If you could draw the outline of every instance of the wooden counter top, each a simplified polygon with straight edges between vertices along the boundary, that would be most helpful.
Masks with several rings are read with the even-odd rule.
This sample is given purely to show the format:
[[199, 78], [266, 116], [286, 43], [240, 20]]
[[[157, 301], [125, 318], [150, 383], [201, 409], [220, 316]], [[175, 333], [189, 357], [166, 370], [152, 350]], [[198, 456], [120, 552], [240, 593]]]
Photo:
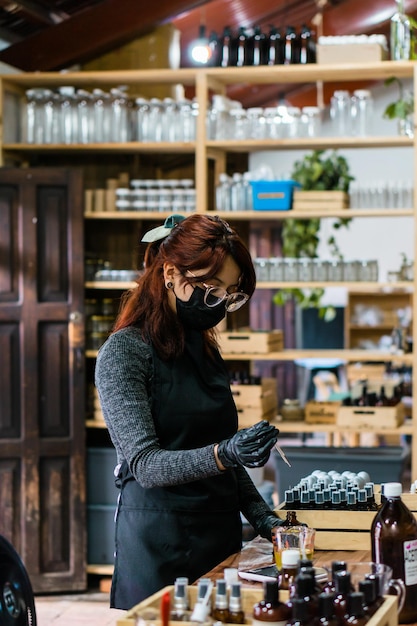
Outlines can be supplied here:
[[[223, 577], [225, 568], [229, 568], [248, 569], [273, 563], [272, 554], [272, 544], [269, 542], [258, 537], [245, 545], [241, 552], [232, 555], [218, 565], [205, 575], [213, 580]], [[333, 551], [321, 550], [314, 553], [314, 564], [321, 567], [325, 565], [330, 565], [333, 560], [340, 560], [348, 562], [364, 562], [371, 561], [371, 555], [370, 551], [361, 550], [353, 551]], [[242, 586], [261, 586], [261, 583], [248, 581], [241, 579]]]

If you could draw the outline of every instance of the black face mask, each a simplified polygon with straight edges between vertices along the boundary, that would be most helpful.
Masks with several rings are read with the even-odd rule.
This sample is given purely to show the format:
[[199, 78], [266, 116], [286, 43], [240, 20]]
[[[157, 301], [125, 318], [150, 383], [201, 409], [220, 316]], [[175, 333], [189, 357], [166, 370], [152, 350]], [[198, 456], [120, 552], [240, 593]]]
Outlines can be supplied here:
[[207, 330], [217, 325], [226, 315], [226, 305], [224, 300], [215, 307], [208, 307], [204, 302], [205, 290], [199, 287], [195, 287], [189, 301], [185, 302], [176, 297], [176, 304], [177, 314], [182, 324], [188, 328], [195, 330]]

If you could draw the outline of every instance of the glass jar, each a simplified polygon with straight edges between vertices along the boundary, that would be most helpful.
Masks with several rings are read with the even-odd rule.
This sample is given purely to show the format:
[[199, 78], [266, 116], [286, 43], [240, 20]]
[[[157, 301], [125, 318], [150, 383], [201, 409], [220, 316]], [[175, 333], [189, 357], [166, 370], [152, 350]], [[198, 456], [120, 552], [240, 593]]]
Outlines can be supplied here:
[[283, 258], [284, 266], [284, 280], [287, 282], [298, 282], [298, 259], [294, 258]]
[[308, 282], [312, 281], [313, 277], [311, 258], [298, 258], [298, 280]]
[[373, 101], [370, 90], [360, 89], [354, 91], [351, 101], [351, 133], [356, 136], [366, 136], [371, 134], [371, 130], [374, 112]]
[[350, 93], [345, 90], [336, 90], [331, 98], [330, 109], [330, 116], [335, 136], [348, 136], [351, 132], [351, 100]]
[[321, 128], [321, 117], [320, 108], [316, 106], [307, 106], [302, 108], [301, 113], [299, 133], [300, 137], [316, 137], [320, 136]]

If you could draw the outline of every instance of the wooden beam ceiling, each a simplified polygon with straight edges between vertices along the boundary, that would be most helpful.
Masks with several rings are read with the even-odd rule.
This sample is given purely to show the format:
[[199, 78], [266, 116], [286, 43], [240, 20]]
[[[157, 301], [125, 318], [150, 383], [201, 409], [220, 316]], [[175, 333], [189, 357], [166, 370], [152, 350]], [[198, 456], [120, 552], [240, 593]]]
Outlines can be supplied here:
[[160, 0], [146, 8], [136, 0], [109, 0], [86, 9], [63, 21], [8, 47], [0, 52], [0, 61], [19, 68], [24, 71], [46, 71], [63, 69], [75, 63], [82, 63], [122, 45], [150, 31], [157, 26], [172, 20], [175, 16], [205, 4], [209, 0]]

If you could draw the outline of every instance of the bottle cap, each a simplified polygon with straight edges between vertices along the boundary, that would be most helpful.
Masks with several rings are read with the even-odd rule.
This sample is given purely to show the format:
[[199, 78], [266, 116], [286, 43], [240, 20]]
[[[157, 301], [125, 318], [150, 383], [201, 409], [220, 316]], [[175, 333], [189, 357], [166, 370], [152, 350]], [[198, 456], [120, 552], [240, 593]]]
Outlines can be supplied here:
[[287, 549], [282, 551], [281, 555], [282, 563], [282, 567], [297, 567], [300, 557], [300, 553], [298, 549]]
[[384, 488], [384, 496], [387, 497], [396, 497], [401, 496], [402, 490], [402, 484], [397, 482], [394, 482], [390, 483], [385, 483]]

